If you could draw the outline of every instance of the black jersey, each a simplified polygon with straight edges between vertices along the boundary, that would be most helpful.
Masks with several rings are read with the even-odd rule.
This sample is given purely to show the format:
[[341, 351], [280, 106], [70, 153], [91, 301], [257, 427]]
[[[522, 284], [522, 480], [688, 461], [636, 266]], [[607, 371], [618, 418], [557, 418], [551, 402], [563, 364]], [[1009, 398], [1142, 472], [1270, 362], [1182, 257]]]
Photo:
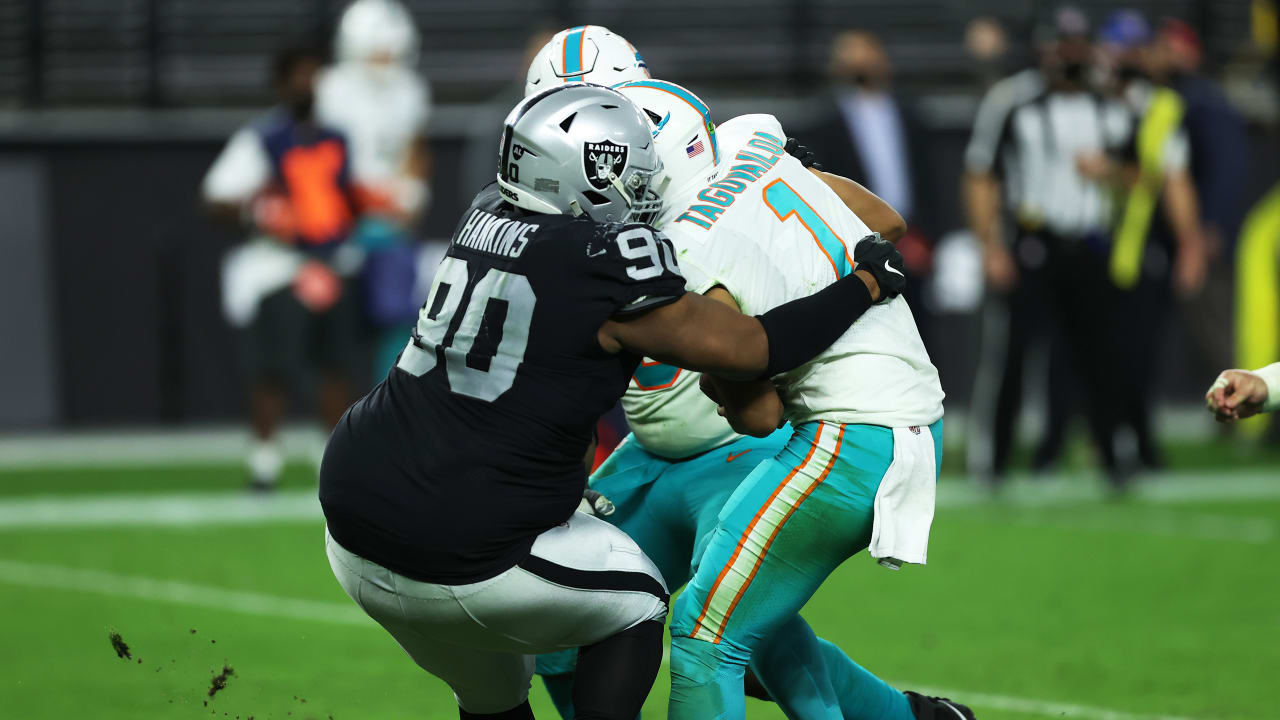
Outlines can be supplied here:
[[329, 439], [321, 469], [320, 497], [332, 536], [348, 550], [407, 576], [429, 582], [460, 585], [493, 577], [524, 559], [537, 535], [567, 520], [579, 503], [586, 479], [583, 460], [596, 420], [621, 397], [640, 358], [630, 353], [608, 354], [598, 345], [597, 332], [607, 319], [641, 312], [678, 299], [685, 291], [669, 240], [644, 224], [601, 224], [582, 217], [530, 214], [503, 202], [492, 185], [481, 193], [459, 223], [409, 343], [386, 379], [347, 412]]

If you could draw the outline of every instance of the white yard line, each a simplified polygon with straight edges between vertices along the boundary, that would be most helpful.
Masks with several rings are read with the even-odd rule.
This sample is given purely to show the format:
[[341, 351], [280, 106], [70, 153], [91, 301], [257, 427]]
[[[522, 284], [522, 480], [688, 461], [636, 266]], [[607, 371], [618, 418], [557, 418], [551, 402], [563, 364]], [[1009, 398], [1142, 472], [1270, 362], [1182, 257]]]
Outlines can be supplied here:
[[[1129, 506], [1099, 505], [1100, 514], [1081, 517], [1064, 515], [1048, 518], [1037, 510], [1056, 507], [1091, 506], [1104, 500], [1106, 491], [1092, 483], [1069, 481], [1021, 482], [1008, 488], [996, 503], [1027, 509], [1031, 514], [1010, 516], [1010, 522], [1167, 534], [1205, 539], [1262, 543], [1273, 542], [1280, 534], [1275, 522], [1265, 518], [1159, 511], [1155, 507], [1215, 501], [1280, 500], [1280, 479], [1269, 472], [1250, 471], [1227, 476], [1193, 473], [1171, 473], [1167, 478], [1136, 486]], [[242, 491], [175, 492], [150, 493], [135, 492], [29, 496], [0, 498], [0, 530], [30, 528], [73, 528], [151, 526], [191, 526], [302, 523], [317, 521], [322, 517], [314, 488], [299, 488], [258, 496]], [[938, 508], [972, 507], [993, 503], [988, 492], [967, 482], [949, 481], [939, 483]]]
[[279, 491], [269, 495], [256, 496], [245, 492], [199, 492], [156, 494], [136, 494], [130, 493], [27, 497], [0, 499], [0, 529], [35, 528], [78, 528], [144, 526], [181, 526], [255, 524], [272, 524], [290, 522], [315, 522], [322, 516], [315, 488]]
[[1194, 720], [1183, 716], [1138, 714], [1091, 706], [1030, 698], [973, 692], [965, 690], [930, 687], [917, 687], [910, 684], [894, 686], [908, 688], [927, 695], [948, 697], [972, 707], [1023, 713], [1041, 716], [1075, 718], [1082, 720]]
[[78, 569], [52, 565], [0, 560], [0, 582], [14, 585], [82, 592], [199, 607], [258, 616], [306, 620], [333, 624], [369, 626], [373, 624], [355, 605], [290, 598], [266, 594], [136, 576], [123, 575], [95, 570]]
[[[241, 464], [250, 446], [250, 435], [246, 427], [206, 427], [206, 428], [120, 431], [81, 431], [0, 435], [0, 469], [38, 469], [68, 467], [147, 467], [173, 465]], [[324, 445], [327, 435], [313, 426], [295, 425], [280, 431], [279, 440], [285, 456], [294, 461], [314, 462]]]
[[[153, 466], [174, 464], [195, 465], [242, 463], [249, 444], [249, 431], [245, 424], [216, 424], [203, 426], [145, 427], [122, 429], [56, 430], [28, 432], [0, 432], [0, 469], [33, 469], [55, 467]], [[1190, 405], [1159, 407], [1162, 435], [1166, 440], [1211, 438], [1216, 426], [1208, 420], [1202, 406]], [[291, 423], [279, 434], [286, 456], [295, 461], [314, 462], [327, 435], [312, 423]], [[948, 439], [963, 445], [968, 417], [962, 412], [950, 412], [947, 419]], [[1039, 436], [1033, 420], [1018, 434], [1028, 438]], [[1039, 415], [1032, 411], [1027, 417], [1035, 419]]]
[[[1280, 499], [1280, 470], [1251, 470], [1234, 471], [1172, 471], [1164, 473], [1157, 478], [1140, 481], [1130, 490], [1128, 500], [1141, 504], [1180, 504], [1213, 501], [1270, 500]], [[1109, 499], [1108, 491], [1092, 473], [1062, 474], [1043, 479], [1016, 478], [994, 498], [989, 490], [974, 483], [945, 478], [938, 486], [938, 507], [951, 507], [996, 504], [1024, 507], [1047, 507], [1098, 502]]]
[[1143, 505], [1118, 508], [1088, 506], [1054, 510], [1051, 514], [1039, 510], [1009, 516], [1005, 521], [1016, 525], [1102, 532], [1154, 535], [1193, 541], [1222, 541], [1252, 544], [1267, 544], [1275, 541], [1278, 535], [1276, 522], [1269, 518], [1202, 513]]

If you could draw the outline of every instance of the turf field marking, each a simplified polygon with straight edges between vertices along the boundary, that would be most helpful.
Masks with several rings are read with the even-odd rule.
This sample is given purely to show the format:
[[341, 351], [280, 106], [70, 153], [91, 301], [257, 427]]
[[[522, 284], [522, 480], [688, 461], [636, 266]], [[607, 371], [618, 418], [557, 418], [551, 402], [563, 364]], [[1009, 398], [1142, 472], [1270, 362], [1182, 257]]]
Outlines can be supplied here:
[[[32, 469], [70, 467], [150, 467], [235, 464], [242, 464], [250, 444], [250, 435], [246, 427], [202, 428], [186, 430], [92, 431], [16, 434], [0, 434], [0, 469]], [[284, 428], [279, 435], [280, 445], [287, 458], [297, 461], [316, 462], [328, 436], [313, 426], [297, 425]]]
[[959, 702], [975, 707], [1053, 717], [1077, 718], [1081, 720], [1195, 720], [1187, 717], [1166, 715], [1138, 714], [1078, 704], [973, 692], [961, 690], [895, 684], [895, 687], [907, 687], [926, 695], [951, 697]]
[[0, 582], [14, 585], [93, 593], [221, 610], [243, 614], [356, 626], [371, 626], [373, 622], [353, 605], [293, 598], [143, 577], [50, 565], [0, 560]]
[[[1130, 490], [1129, 499], [1142, 504], [1170, 505], [1204, 502], [1244, 500], [1280, 500], [1280, 482], [1276, 482], [1274, 471], [1245, 470], [1227, 473], [1182, 471], [1164, 473], [1159, 478], [1138, 483]], [[1048, 507], [1105, 501], [1111, 497], [1108, 490], [1090, 474], [1084, 473], [1087, 477], [1063, 474], [1040, 480], [1015, 479], [994, 496], [989, 489], [970, 482], [943, 481], [938, 484], [937, 507], [965, 507], [979, 505], [1000, 504], [1022, 507]]]
[[289, 522], [313, 523], [323, 517], [315, 489], [282, 490], [267, 496], [256, 496], [243, 492], [197, 492], [162, 494], [132, 493], [23, 497], [0, 500], [0, 529], [33, 528], [81, 528], [135, 526], [191, 526], [225, 524], [259, 524]]
[[1267, 518], [1181, 511], [1149, 506], [1110, 508], [1089, 506], [1073, 512], [1036, 513], [1009, 518], [1011, 522], [1024, 526], [1049, 527], [1091, 531], [1133, 533], [1196, 540], [1226, 541], [1253, 544], [1267, 544], [1275, 541], [1277, 536], [1276, 523]]

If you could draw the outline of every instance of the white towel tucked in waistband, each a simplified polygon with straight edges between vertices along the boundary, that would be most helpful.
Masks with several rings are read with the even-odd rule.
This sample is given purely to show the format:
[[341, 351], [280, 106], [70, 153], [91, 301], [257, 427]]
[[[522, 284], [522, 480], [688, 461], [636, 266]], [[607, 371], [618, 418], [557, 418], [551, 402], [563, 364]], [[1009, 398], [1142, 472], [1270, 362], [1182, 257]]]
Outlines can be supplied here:
[[891, 569], [898, 569], [903, 563], [926, 564], [929, 533], [935, 509], [936, 489], [936, 462], [934, 440], [928, 427], [913, 427], [907, 428], [893, 428], [894, 444], [893, 459], [878, 488], [874, 503], [874, 517], [869, 552], [880, 564]]

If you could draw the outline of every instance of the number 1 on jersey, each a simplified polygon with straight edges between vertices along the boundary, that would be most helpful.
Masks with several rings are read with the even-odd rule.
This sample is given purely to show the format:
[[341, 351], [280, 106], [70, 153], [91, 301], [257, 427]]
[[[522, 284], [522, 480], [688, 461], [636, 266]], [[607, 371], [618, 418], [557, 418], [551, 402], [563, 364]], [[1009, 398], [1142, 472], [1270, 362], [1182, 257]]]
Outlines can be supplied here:
[[767, 185], [763, 191], [764, 201], [783, 223], [793, 215], [801, 222], [811, 235], [831, 264], [838, 279], [851, 273], [855, 266], [843, 241], [803, 198], [790, 185], [780, 178]]

